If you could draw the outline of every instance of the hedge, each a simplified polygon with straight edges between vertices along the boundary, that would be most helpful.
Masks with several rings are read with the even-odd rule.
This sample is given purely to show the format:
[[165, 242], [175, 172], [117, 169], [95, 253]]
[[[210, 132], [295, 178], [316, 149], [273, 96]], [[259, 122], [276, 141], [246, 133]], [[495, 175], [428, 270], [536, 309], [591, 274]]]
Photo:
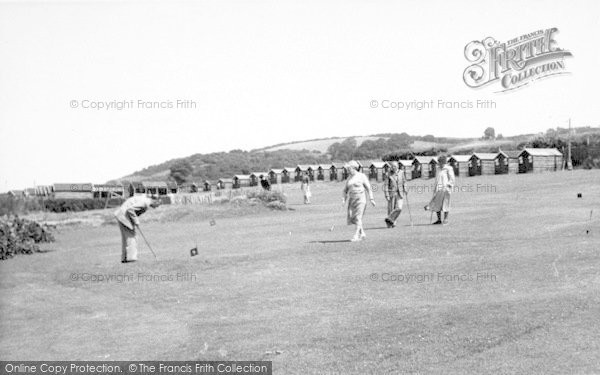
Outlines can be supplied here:
[[[48, 199], [43, 201], [44, 210], [52, 212], [75, 212], [99, 209], [104, 209], [106, 205], [105, 199], [94, 199], [90, 198], [88, 199]], [[114, 198], [109, 200], [109, 207], [117, 206], [123, 203], [125, 199], [119, 198]]]
[[17, 198], [5, 195], [5, 196], [0, 197], [0, 216], [12, 214], [26, 214], [30, 212], [34, 212], [42, 210], [42, 203], [41, 199], [37, 198]]

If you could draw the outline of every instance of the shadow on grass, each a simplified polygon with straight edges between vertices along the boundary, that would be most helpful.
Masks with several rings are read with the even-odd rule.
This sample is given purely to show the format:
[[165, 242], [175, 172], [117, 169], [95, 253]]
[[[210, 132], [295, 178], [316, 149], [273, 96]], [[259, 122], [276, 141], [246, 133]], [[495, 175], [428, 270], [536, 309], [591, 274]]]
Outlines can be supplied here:
[[[363, 228], [366, 230], [380, 230], [389, 229], [393, 229], [395, 228], [381, 227], [371, 227], [367, 228]], [[416, 227], [419, 226], [432, 226], [432, 224], [426, 223], [421, 223], [417, 224], [413, 224], [412, 226]], [[407, 224], [403, 225], [396, 225], [396, 228], [401, 227], [411, 227], [411, 224]]]
[[35, 252], [36, 253], [47, 253], [54, 252], [57, 250], [51, 249], [41, 249]]
[[364, 228], [365, 231], [370, 230], [378, 230], [391, 229], [393, 228], [383, 227], [367, 227], [369, 228]]
[[352, 242], [349, 240], [323, 240], [321, 241], [311, 241], [308, 243], [319, 243], [323, 244], [332, 243], [339, 243]]

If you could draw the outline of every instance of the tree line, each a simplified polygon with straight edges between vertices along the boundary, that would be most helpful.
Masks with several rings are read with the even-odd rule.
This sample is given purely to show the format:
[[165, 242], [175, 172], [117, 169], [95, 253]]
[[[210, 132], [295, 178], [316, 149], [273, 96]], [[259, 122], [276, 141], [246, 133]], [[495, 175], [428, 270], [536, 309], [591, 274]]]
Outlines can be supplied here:
[[[158, 165], [151, 166], [135, 173], [138, 176], [151, 176], [168, 170], [170, 178], [180, 184], [190, 181], [214, 180], [239, 174], [249, 174], [253, 172], [267, 172], [272, 168], [294, 167], [299, 164], [322, 164], [352, 160], [392, 160], [407, 159], [417, 156], [432, 156], [448, 152], [447, 146], [461, 143], [470, 140], [455, 138], [435, 137], [431, 135], [419, 136], [411, 136], [406, 133], [375, 134], [376, 139], [363, 141], [360, 146], [354, 136], [330, 145], [325, 154], [318, 151], [284, 149], [275, 151], [253, 151], [235, 150], [206, 154], [197, 154], [184, 158], [171, 160]], [[572, 137], [573, 166], [600, 167], [600, 134], [593, 129], [578, 128], [582, 134]], [[515, 140], [513, 144], [502, 146], [503, 150], [518, 149], [525, 147], [543, 147], [556, 148], [566, 154], [567, 148], [568, 129], [556, 128], [523, 142], [524, 136], [508, 137]], [[474, 150], [461, 150], [461, 153], [480, 152], [498, 152], [498, 146], [490, 146]], [[489, 127], [484, 130], [484, 139], [500, 139], [501, 135], [496, 135], [494, 128]], [[431, 142], [433, 147], [427, 148], [420, 147], [420, 151], [414, 151], [414, 141]], [[442, 143], [443, 147], [435, 146]]]

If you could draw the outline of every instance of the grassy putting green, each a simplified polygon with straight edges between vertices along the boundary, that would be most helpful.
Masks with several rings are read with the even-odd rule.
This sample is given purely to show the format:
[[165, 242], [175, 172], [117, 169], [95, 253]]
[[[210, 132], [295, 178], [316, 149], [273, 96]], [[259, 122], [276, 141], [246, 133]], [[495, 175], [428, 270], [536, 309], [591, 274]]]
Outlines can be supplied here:
[[[404, 209], [396, 229], [384, 229], [385, 203], [380, 189], [375, 193], [377, 208], [368, 207], [365, 217], [366, 241], [349, 244], [354, 229], [345, 225], [345, 212], [340, 208], [342, 183], [318, 183], [313, 185], [313, 204], [304, 206], [298, 184], [285, 186], [292, 212], [263, 211], [245, 216], [217, 218], [215, 226], [185, 217], [176, 222], [162, 223], [152, 219], [163, 207], [141, 219], [144, 231], [160, 259], [156, 262], [142, 241], [140, 262], [121, 265], [119, 231], [116, 225], [70, 227], [56, 234], [57, 242], [43, 246], [47, 253], [19, 257], [0, 263], [0, 357], [12, 360], [198, 360], [273, 360], [276, 374], [433, 372], [438, 373], [463, 373], [481, 371], [528, 373], [589, 373], [599, 371], [600, 295], [600, 171], [574, 171], [538, 175], [488, 176], [457, 179], [464, 191], [453, 194], [450, 226], [429, 226], [429, 213], [422, 210], [430, 197], [430, 180], [409, 181], [413, 227]], [[199, 255], [191, 258], [188, 252], [198, 240]], [[94, 282], [80, 279], [103, 276], [114, 279]]]

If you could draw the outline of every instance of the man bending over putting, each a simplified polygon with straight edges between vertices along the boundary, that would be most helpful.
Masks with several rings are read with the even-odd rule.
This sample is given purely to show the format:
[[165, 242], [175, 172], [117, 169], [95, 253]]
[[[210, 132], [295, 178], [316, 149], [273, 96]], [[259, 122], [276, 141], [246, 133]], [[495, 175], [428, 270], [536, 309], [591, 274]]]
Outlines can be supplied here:
[[153, 198], [143, 195], [138, 195], [127, 199], [114, 213], [119, 225], [122, 241], [122, 263], [135, 262], [137, 258], [138, 249], [137, 248], [136, 229], [139, 225], [139, 216], [146, 212], [149, 207], [154, 208], [158, 207], [162, 202], [157, 198]]
[[[437, 213], [437, 221], [432, 224], [448, 224], [448, 219], [450, 204], [450, 195], [455, 183], [455, 177], [453, 168], [447, 164], [446, 156], [443, 155], [438, 158], [439, 168], [440, 168], [436, 176], [436, 180], [434, 188], [434, 194], [432, 199], [429, 204], [425, 206], [425, 210], [430, 210]], [[442, 211], [444, 214], [443, 223], [441, 215]]]

